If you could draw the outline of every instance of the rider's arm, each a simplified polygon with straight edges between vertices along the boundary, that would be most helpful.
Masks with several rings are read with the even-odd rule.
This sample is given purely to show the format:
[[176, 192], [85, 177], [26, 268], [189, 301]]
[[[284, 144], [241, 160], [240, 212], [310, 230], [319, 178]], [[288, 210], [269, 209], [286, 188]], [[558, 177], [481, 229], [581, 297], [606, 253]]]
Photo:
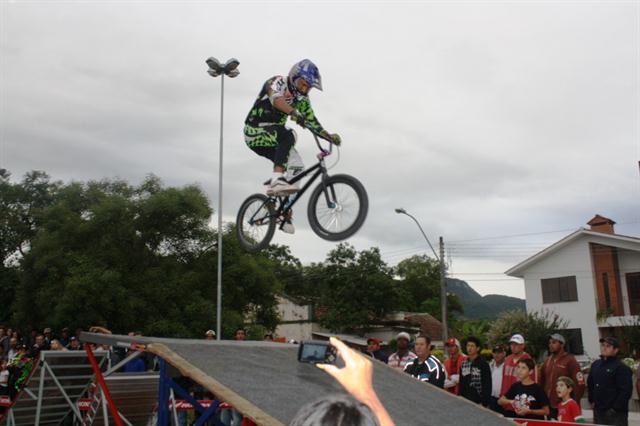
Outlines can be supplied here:
[[287, 90], [287, 84], [285, 78], [281, 76], [277, 76], [269, 84], [267, 88], [267, 94], [271, 103], [275, 108], [288, 115], [295, 109], [289, 105], [286, 101], [285, 97]]
[[330, 137], [330, 134], [326, 131], [317, 119], [314, 112], [312, 108], [308, 97], [304, 97], [294, 104], [296, 108], [304, 118], [305, 122], [305, 127], [313, 131], [314, 133], [322, 135], [324, 137]]

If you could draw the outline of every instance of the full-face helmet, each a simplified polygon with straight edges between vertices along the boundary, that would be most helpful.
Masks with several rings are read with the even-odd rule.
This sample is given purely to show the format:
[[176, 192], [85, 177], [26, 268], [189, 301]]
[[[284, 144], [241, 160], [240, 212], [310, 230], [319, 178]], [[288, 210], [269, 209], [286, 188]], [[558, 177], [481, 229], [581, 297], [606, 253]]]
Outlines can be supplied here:
[[295, 64], [291, 69], [289, 73], [289, 80], [292, 86], [296, 88], [296, 81], [299, 79], [303, 79], [308, 83], [310, 87], [314, 87], [322, 91], [322, 83], [319, 71], [316, 65], [308, 59], [304, 59]]

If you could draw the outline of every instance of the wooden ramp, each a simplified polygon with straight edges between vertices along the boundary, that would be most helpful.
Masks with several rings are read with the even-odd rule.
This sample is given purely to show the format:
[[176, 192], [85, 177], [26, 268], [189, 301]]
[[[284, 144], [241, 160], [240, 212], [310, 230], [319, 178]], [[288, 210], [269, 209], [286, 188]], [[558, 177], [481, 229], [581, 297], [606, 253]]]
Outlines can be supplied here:
[[[231, 404], [244, 415], [265, 426], [287, 425], [293, 418], [300, 407], [325, 395], [335, 393], [344, 393], [343, 389], [332, 377], [311, 365], [299, 363], [297, 359], [298, 345], [268, 342], [247, 342], [170, 339], [82, 333], [81, 339], [88, 342], [124, 346], [133, 344], [144, 345], [146, 350], [160, 356], [184, 375], [203, 385], [219, 398]], [[513, 426], [512, 422], [497, 415], [491, 411], [392, 369], [376, 361], [374, 371], [374, 387], [381, 400], [398, 426], [409, 426], [436, 425]]]

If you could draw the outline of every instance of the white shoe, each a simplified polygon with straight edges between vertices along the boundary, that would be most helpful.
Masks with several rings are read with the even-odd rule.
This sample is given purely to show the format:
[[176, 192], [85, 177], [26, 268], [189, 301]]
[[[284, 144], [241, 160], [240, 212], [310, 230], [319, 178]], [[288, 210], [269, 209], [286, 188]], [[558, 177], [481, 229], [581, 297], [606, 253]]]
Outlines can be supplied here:
[[279, 196], [288, 195], [299, 191], [299, 189], [296, 185], [292, 185], [287, 182], [284, 178], [279, 178], [275, 179], [272, 179], [270, 184], [267, 190], [267, 195], [272, 196]]
[[282, 231], [288, 234], [294, 234], [295, 232], [295, 228], [292, 222], [290, 220], [286, 222], [285, 222], [282, 228]]

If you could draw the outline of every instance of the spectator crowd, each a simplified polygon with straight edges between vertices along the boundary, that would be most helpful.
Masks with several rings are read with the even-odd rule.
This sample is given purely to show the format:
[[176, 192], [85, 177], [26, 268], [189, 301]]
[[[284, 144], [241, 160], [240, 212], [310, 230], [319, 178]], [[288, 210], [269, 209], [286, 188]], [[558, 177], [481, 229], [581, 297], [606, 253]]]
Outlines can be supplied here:
[[[599, 359], [592, 363], [586, 381], [580, 365], [573, 354], [566, 351], [566, 340], [562, 334], [555, 333], [548, 336], [548, 356], [541, 365], [537, 365], [531, 355], [525, 351], [526, 344], [524, 335], [514, 334], [506, 345], [496, 344], [492, 349], [492, 358], [489, 363], [480, 354], [482, 344], [476, 336], [466, 337], [465, 354], [458, 339], [450, 337], [445, 344], [446, 358], [443, 363], [431, 353], [433, 347], [428, 336], [420, 335], [416, 337], [411, 351], [411, 336], [404, 331], [396, 336], [397, 350], [388, 356], [380, 347], [381, 341], [376, 338], [368, 338], [365, 354], [422, 381], [446, 390], [451, 393], [497, 412], [507, 417], [537, 420], [555, 420], [565, 422], [586, 423], [579, 403], [587, 389], [588, 401], [593, 411], [594, 423], [601, 425], [627, 426], [629, 405], [633, 389], [633, 371], [618, 358], [620, 344], [616, 337], [611, 336], [600, 339], [601, 354]], [[640, 366], [635, 385], [640, 395]]]
[[[396, 335], [396, 351], [388, 355], [382, 347], [382, 341], [374, 336], [368, 339], [364, 354], [430, 385], [436, 386], [473, 403], [481, 405], [499, 413], [506, 417], [584, 423], [580, 402], [586, 390], [593, 411], [594, 423], [605, 425], [627, 426], [628, 408], [633, 389], [632, 372], [618, 357], [620, 343], [613, 335], [600, 339], [601, 357], [591, 365], [586, 379], [576, 358], [566, 350], [566, 341], [562, 333], [548, 335], [548, 356], [540, 365], [536, 365], [532, 356], [525, 351], [526, 343], [523, 334], [513, 334], [507, 345], [497, 344], [492, 349], [492, 359], [488, 361], [481, 355], [482, 343], [476, 336], [466, 337], [464, 352], [459, 340], [452, 336], [446, 342], [444, 363], [432, 353], [434, 348], [430, 336], [419, 334], [414, 340], [406, 331]], [[46, 327], [41, 333], [36, 329], [25, 335], [18, 330], [0, 325], [0, 396], [13, 400], [29, 377], [41, 350], [71, 351], [84, 349], [78, 328], [73, 334], [68, 327], [57, 333]], [[122, 367], [122, 372], [139, 372], [157, 369], [157, 359], [148, 352], [127, 361]], [[224, 424], [230, 426], [248, 425], [253, 424], [230, 405], [223, 403], [217, 417]], [[205, 388], [187, 378], [178, 376], [174, 379], [197, 400], [216, 399]], [[111, 351], [112, 366], [123, 360], [130, 354], [124, 348], [104, 348]], [[179, 411], [179, 425], [191, 424], [190, 413]], [[236, 341], [247, 340], [246, 330], [238, 329], [233, 336]], [[202, 337], [207, 340], [215, 340], [215, 331], [207, 330]], [[273, 333], [265, 333], [264, 341], [274, 341]], [[635, 384], [640, 394], [640, 370]], [[110, 332], [98, 327], [98, 332]], [[130, 336], [142, 335], [131, 331]], [[0, 406], [0, 415], [5, 407]], [[101, 348], [92, 344], [95, 350]]]

